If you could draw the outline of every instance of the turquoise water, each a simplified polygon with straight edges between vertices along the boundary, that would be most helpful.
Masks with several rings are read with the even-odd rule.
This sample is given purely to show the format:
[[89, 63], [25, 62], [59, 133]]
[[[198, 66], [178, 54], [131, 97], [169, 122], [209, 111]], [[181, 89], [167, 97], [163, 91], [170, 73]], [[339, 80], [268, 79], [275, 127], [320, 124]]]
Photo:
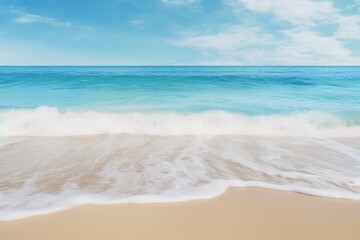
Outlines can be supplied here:
[[222, 194], [229, 187], [257, 187], [299, 192], [319, 196], [360, 200], [360, 67], [0, 67], [0, 220], [4, 221], [57, 211], [82, 204], [169, 202], [209, 198]]
[[254, 115], [269, 114], [283, 114], [301, 111], [321, 111], [331, 113], [342, 113], [360, 115], [360, 67], [0, 67], [0, 109], [35, 108], [41, 106], [57, 107], [60, 111], [71, 110], [87, 110], [137, 112], [157, 112], [161, 111], [184, 112], [199, 112], [213, 110], [220, 110]]

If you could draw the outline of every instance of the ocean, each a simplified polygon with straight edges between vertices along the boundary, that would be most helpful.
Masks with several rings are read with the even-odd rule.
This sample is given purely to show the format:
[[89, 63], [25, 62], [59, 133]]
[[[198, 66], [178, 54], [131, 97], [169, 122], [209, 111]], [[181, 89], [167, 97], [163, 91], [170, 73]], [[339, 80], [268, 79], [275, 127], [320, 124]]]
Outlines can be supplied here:
[[67, 209], [82, 204], [170, 202], [210, 198], [220, 195], [229, 187], [256, 187], [298, 192], [318, 196], [360, 200], [360, 67], [172, 67], [49, 67], [0, 67], [0, 220], [10, 220]]

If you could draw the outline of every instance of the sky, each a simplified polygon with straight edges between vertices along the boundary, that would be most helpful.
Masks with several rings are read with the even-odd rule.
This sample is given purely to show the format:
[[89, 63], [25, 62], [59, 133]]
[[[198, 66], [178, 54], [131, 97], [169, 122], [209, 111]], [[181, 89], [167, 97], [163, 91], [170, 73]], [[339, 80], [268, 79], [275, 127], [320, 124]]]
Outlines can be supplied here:
[[18, 0], [0, 0], [0, 65], [360, 65], [360, 0], [192, 0]]

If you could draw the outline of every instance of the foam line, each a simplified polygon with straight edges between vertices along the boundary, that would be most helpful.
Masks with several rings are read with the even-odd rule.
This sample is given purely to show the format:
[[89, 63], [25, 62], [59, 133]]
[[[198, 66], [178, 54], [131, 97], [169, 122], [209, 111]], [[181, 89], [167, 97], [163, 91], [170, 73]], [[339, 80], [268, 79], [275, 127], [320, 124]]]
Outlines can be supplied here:
[[5, 111], [0, 113], [0, 136], [68, 136], [102, 134], [123, 134], [123, 133], [167, 136], [176, 135], [238, 135], [283, 136], [328, 137], [360, 137], [360, 124], [354, 124], [352, 120], [329, 114], [320, 112], [311, 112], [295, 113], [287, 115], [273, 115], [251, 116], [238, 113], [233, 113], [221, 111], [212, 111], [196, 113], [173, 113], [169, 112], [153, 113], [120, 113], [87, 111], [81, 112], [70, 111], [66, 112], [61, 112], [56, 108], [42, 106], [32, 110], [15, 110]]

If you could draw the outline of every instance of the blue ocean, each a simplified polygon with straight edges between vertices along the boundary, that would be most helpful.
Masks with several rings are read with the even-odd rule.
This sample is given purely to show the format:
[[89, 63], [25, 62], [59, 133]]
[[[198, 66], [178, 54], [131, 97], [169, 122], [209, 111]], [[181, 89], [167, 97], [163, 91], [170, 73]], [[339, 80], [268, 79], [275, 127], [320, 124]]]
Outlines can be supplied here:
[[299, 192], [313, 195], [360, 200], [360, 67], [172, 67], [49, 67], [0, 67], [0, 220], [10, 220], [60, 210], [87, 203], [164, 202], [209, 198], [221, 194], [229, 187], [258, 187]]
[[71, 111], [137, 112], [172, 112], [191, 113], [211, 111], [222, 111], [233, 113], [245, 114], [250, 116], [285, 115], [315, 111], [338, 115], [339, 117], [348, 115], [359, 116], [360, 108], [360, 67], [0, 67], [0, 110], [35, 109], [41, 106], [53, 107], [62, 112]]

